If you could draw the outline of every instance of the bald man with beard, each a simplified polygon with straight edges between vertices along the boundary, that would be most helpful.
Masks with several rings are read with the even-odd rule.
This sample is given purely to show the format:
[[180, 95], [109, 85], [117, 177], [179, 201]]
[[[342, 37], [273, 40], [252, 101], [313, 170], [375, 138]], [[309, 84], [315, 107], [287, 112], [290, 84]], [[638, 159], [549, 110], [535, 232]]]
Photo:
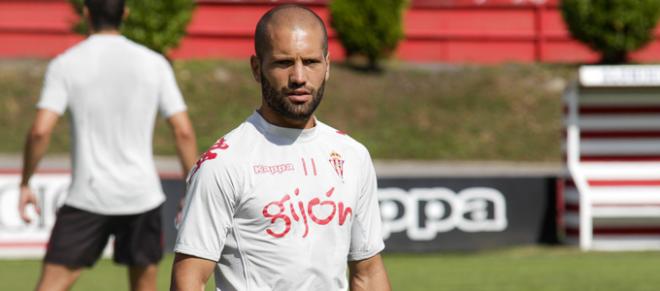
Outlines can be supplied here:
[[171, 290], [202, 290], [214, 270], [216, 290], [350, 290], [391, 290], [380, 252], [384, 249], [381, 233], [380, 212], [378, 206], [376, 176], [370, 156], [366, 148], [345, 134], [317, 120], [313, 113], [321, 102], [330, 69], [326, 29], [321, 19], [309, 9], [295, 5], [283, 5], [268, 11], [257, 24], [255, 35], [255, 55], [250, 59], [253, 76], [262, 88], [262, 104], [246, 121], [216, 142], [198, 161], [188, 177], [188, 189], [175, 249]]

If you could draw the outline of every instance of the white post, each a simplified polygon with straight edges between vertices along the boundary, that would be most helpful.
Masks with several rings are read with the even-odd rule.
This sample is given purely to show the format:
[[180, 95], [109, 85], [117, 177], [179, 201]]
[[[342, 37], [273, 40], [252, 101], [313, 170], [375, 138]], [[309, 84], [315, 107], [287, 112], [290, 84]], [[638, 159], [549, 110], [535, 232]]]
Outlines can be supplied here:
[[568, 113], [567, 140], [567, 153], [568, 165], [570, 172], [579, 194], [580, 207], [579, 216], [579, 234], [580, 248], [586, 251], [592, 248], [593, 233], [591, 200], [588, 182], [582, 173], [580, 165], [580, 140], [579, 117], [578, 85], [574, 83], [567, 93]]

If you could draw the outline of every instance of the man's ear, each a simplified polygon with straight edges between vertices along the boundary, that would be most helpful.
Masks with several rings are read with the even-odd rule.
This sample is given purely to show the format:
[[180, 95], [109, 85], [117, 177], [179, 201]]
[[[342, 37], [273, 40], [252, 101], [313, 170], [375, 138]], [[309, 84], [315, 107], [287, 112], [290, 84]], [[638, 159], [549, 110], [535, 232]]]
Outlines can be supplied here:
[[93, 33], [94, 31], [94, 29], [92, 25], [91, 18], [89, 10], [86, 6], [83, 6], [82, 14], [84, 21], [87, 25], [89, 33]]
[[250, 64], [253, 77], [257, 82], [261, 83], [261, 62], [259, 58], [255, 55], [250, 56]]
[[328, 52], [325, 57], [326, 65], [325, 81], [328, 81], [329, 77], [330, 69], [330, 53]]
[[122, 20], [125, 21], [128, 17], [130, 14], [130, 9], [129, 7], [125, 7], [124, 10], [122, 17]]

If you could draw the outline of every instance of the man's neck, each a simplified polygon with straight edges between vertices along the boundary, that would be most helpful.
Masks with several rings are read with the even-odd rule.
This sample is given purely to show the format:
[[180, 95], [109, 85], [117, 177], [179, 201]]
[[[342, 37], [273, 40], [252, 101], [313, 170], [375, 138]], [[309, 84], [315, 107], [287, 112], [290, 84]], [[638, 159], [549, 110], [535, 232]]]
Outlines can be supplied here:
[[292, 119], [282, 116], [266, 106], [262, 106], [261, 108], [257, 109], [257, 112], [268, 122], [276, 126], [288, 128], [306, 129], [313, 128], [316, 124], [315, 119], [313, 115], [306, 119], [300, 120]]
[[119, 35], [121, 34], [119, 30], [115, 29], [105, 29], [97, 31], [92, 31], [92, 35]]

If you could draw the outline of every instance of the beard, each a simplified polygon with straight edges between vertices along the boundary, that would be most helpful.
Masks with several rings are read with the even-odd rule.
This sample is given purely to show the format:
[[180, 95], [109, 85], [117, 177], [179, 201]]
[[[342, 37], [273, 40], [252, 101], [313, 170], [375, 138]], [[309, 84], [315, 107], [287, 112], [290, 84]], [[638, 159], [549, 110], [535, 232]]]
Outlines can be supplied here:
[[[262, 73], [261, 78], [262, 95], [267, 105], [274, 111], [286, 118], [294, 120], [308, 120], [313, 114], [323, 98], [325, 83], [325, 79], [319, 88], [315, 90], [308, 89], [313, 99], [306, 103], [298, 104], [293, 103], [287, 98], [287, 94], [285, 90], [279, 90], [273, 87]], [[299, 87], [293, 88], [290, 86], [286, 89], [291, 90], [299, 89]]]

